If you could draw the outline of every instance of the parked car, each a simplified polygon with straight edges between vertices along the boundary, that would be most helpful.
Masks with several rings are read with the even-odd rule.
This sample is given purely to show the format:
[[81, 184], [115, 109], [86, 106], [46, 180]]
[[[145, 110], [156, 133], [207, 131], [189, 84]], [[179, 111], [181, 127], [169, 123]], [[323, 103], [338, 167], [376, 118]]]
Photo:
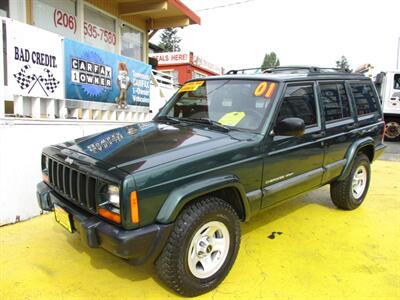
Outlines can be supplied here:
[[329, 183], [333, 203], [340, 209], [352, 210], [360, 206], [366, 197], [371, 178], [370, 164], [383, 153], [384, 122], [378, 95], [371, 80], [361, 75], [314, 67], [281, 67], [264, 71], [260, 74], [244, 75], [236, 70], [222, 76], [198, 79], [185, 83], [151, 122], [138, 123], [45, 148], [41, 157], [43, 180], [37, 187], [39, 205], [43, 210], [54, 211], [56, 220], [70, 232], [78, 231], [84, 243], [91, 247], [101, 247], [135, 264], [154, 262], [159, 276], [169, 288], [184, 296], [195, 296], [211, 290], [221, 283], [230, 270], [237, 256], [241, 239], [240, 222], [246, 222], [259, 212]]

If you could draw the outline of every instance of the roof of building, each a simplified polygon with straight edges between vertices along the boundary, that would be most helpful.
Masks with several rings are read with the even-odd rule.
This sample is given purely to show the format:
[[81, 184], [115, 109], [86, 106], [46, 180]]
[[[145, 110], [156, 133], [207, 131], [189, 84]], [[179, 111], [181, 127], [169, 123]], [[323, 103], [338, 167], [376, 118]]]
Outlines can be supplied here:
[[194, 24], [200, 24], [201, 20], [199, 16], [185, 5], [179, 0], [115, 0], [118, 4], [118, 13], [120, 17], [133, 16], [137, 16], [146, 20], [148, 30], [168, 28], [171, 27], [182, 27]]

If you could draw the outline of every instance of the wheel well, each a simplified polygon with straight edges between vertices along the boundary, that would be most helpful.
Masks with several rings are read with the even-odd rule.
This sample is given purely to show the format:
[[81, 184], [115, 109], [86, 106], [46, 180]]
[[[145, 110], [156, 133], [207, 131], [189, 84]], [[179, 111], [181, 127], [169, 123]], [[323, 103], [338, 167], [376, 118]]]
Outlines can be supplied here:
[[213, 196], [221, 199], [231, 205], [236, 212], [239, 217], [240, 220], [243, 221], [245, 220], [245, 210], [243, 204], [242, 199], [239, 192], [236, 188], [232, 187], [226, 187], [228, 188], [223, 188], [200, 196], [192, 200], [185, 204], [181, 211], [198, 200], [208, 196]]
[[367, 145], [358, 150], [357, 155], [361, 154], [365, 154], [369, 159], [371, 163], [372, 162], [374, 157], [374, 147], [371, 145]]
[[236, 188], [232, 187], [228, 187], [212, 192], [211, 194], [225, 201], [231, 205], [234, 208], [240, 219], [240, 220], [244, 221], [245, 219], [245, 210], [243, 204], [242, 199], [239, 192]]
[[396, 114], [385, 114], [384, 117], [385, 122], [389, 121], [390, 120], [394, 120], [398, 122], [400, 122], [400, 115]]

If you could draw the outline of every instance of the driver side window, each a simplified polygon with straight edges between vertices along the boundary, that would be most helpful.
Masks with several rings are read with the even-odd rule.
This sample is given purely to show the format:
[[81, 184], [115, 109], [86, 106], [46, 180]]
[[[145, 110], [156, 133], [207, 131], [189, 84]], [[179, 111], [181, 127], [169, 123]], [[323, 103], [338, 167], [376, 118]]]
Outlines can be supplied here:
[[314, 91], [313, 84], [303, 84], [299, 85], [291, 85], [287, 86], [284, 97], [276, 122], [277, 123], [283, 119], [287, 118], [294, 117], [300, 118], [304, 120], [306, 127], [316, 126], [318, 120], [316, 110], [316, 103]]

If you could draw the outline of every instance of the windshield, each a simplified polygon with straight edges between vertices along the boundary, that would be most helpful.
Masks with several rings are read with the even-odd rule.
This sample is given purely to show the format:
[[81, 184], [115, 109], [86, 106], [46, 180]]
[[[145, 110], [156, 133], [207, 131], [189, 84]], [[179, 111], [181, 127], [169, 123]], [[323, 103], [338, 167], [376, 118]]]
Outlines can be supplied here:
[[192, 81], [187, 83], [179, 90], [162, 110], [157, 117], [169, 117], [186, 121], [191, 121], [196, 122], [205, 120], [232, 128], [249, 130], [259, 132], [261, 129], [271, 102], [275, 96], [278, 84], [270, 81], [250, 80], [230, 80], [206, 80]]

